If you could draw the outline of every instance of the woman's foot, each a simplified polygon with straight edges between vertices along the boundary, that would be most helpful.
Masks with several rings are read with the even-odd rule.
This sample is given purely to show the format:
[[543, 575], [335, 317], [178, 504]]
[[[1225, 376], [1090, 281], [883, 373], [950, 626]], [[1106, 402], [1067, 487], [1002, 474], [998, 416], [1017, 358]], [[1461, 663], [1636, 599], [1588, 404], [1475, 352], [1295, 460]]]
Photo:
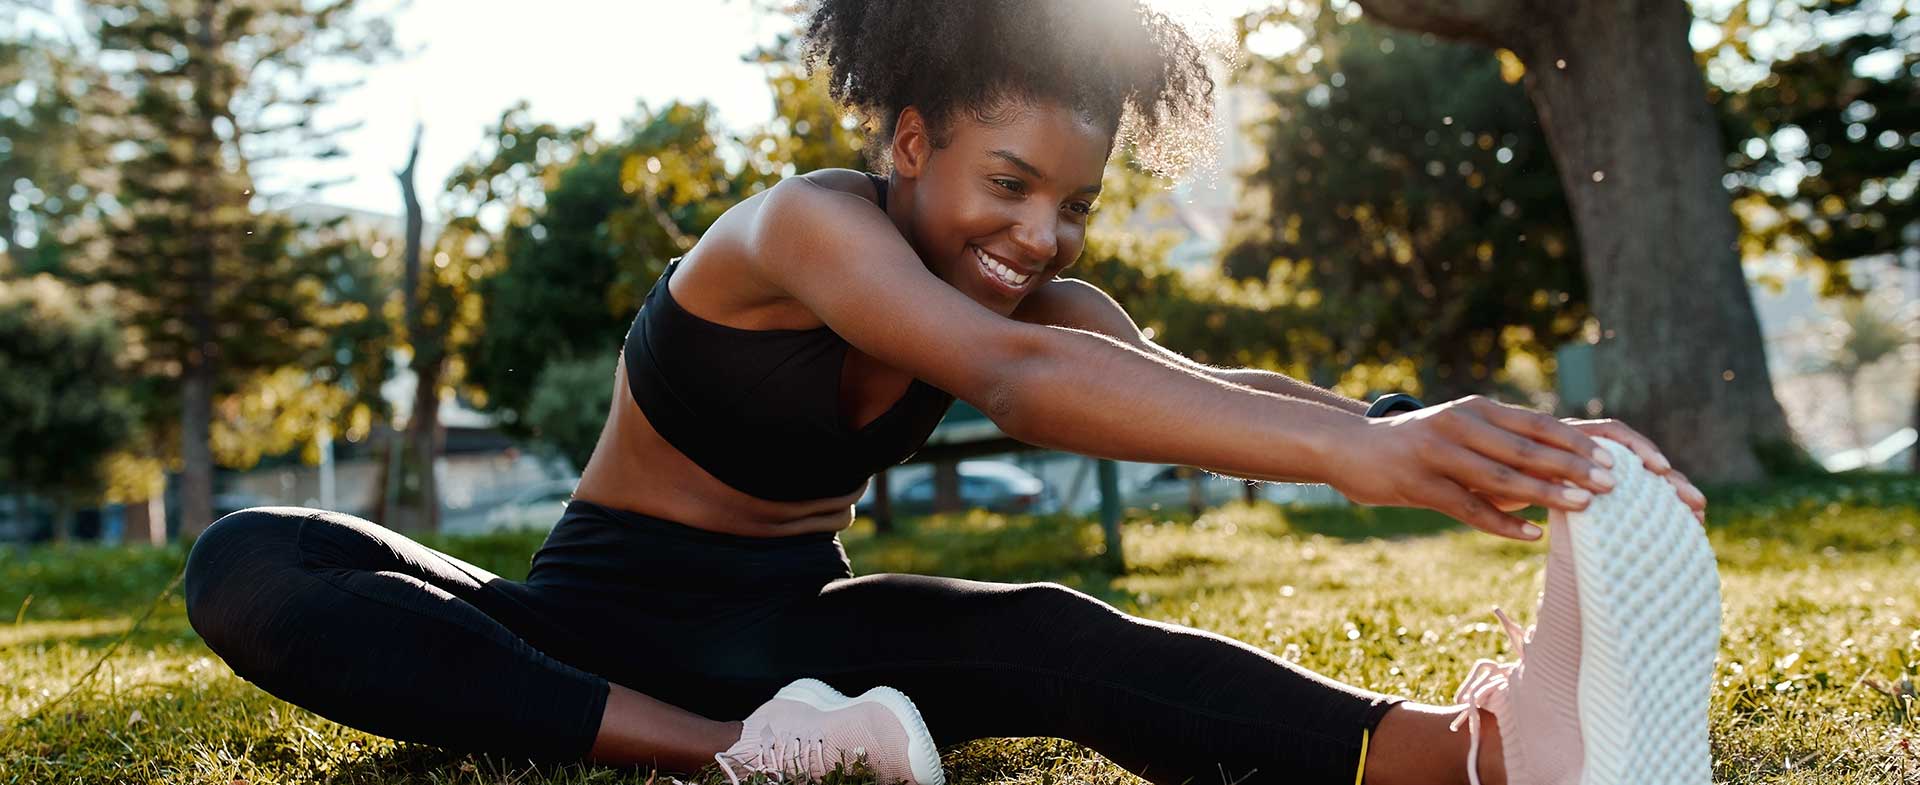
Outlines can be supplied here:
[[738, 785], [747, 774], [760, 773], [782, 777], [821, 778], [841, 764], [849, 767], [861, 758], [881, 783], [905, 782], [914, 785], [944, 785], [937, 749], [917, 709], [905, 695], [889, 687], [878, 687], [852, 698], [815, 679], [801, 679], [786, 686], [743, 721], [741, 738], [730, 748], [714, 757], [733, 785]]
[[[1524, 634], [1501, 613], [1500, 617], [1522, 658], [1514, 663], [1477, 662], [1457, 699], [1470, 704], [1459, 719], [1471, 726], [1477, 757], [1479, 709], [1497, 716], [1510, 785], [1617, 785], [1630, 782], [1663, 785], [1703, 785], [1710, 781], [1706, 711], [1719, 635], [1718, 577], [1712, 552], [1691, 511], [1662, 478], [1644, 468], [1630, 449], [1603, 438], [1600, 443], [1613, 455], [1618, 486], [1578, 513], [1552, 513], [1546, 588], [1535, 629]], [[1470, 781], [1478, 783], [1478, 772], [1469, 766]]]

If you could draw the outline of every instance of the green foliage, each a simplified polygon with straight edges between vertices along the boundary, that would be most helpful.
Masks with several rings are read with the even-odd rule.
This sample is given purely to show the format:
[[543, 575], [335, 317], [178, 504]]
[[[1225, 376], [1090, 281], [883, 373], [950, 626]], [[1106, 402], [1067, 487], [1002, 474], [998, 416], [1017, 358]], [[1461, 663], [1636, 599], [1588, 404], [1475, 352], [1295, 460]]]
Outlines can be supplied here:
[[33, 31], [43, 15], [27, 7], [0, 6], [0, 85], [8, 85], [10, 99], [0, 103], [0, 275], [29, 275], [62, 270], [67, 255], [83, 251], [74, 246], [98, 215], [89, 209], [108, 176], [107, 148], [98, 125], [81, 121], [87, 113], [118, 110], [121, 103], [111, 94], [87, 88], [101, 80], [101, 70], [71, 42]]
[[[130, 330], [129, 363], [146, 424], [156, 437], [211, 440], [220, 461], [243, 468], [268, 452], [307, 442], [322, 423], [350, 432], [353, 423], [330, 422], [335, 414], [362, 412], [376, 394], [385, 359], [340, 350], [378, 340], [367, 252], [333, 222], [310, 225], [269, 209], [270, 200], [255, 193], [255, 169], [282, 157], [335, 157], [334, 129], [313, 121], [339, 88], [303, 79], [306, 67], [330, 61], [375, 61], [392, 52], [387, 22], [358, 16], [352, 0], [302, 6], [258, 0], [192, 7], [118, 0], [95, 0], [82, 7], [102, 53], [114, 56], [104, 85], [129, 102], [125, 113], [89, 117], [120, 141], [110, 208], [93, 238], [102, 253], [70, 271], [76, 279], [112, 284], [120, 295], [118, 314]], [[204, 377], [214, 398], [212, 433], [181, 433], [182, 389]], [[322, 369], [291, 379], [284, 371]], [[276, 437], [270, 445], [258, 441], [263, 429]]]
[[[1419, 387], [1442, 399], [1479, 390], [1501, 379], [1510, 354], [1550, 365], [1550, 351], [1582, 330], [1586, 318], [1585, 291], [1572, 222], [1546, 142], [1524, 90], [1503, 75], [1500, 59], [1485, 49], [1390, 31], [1367, 23], [1337, 23], [1321, 13], [1305, 45], [1273, 60], [1257, 59], [1242, 77], [1273, 100], [1274, 114], [1253, 127], [1265, 158], [1244, 180], [1254, 196], [1222, 261], [1227, 274], [1294, 293], [1290, 324], [1276, 334], [1283, 355], [1323, 357], [1337, 366], [1407, 364], [1419, 370]], [[1248, 28], [1297, 22], [1290, 13], [1278, 11], [1248, 19]]]
[[107, 489], [109, 454], [123, 447], [134, 429], [134, 417], [117, 363], [120, 342], [109, 304], [110, 292], [99, 289], [82, 292], [43, 273], [32, 278], [0, 282], [0, 410], [7, 414], [0, 418], [0, 481], [20, 490], [53, 499], [68, 507], [99, 499]]
[[[1920, 222], [1915, 146], [1920, 143], [1920, 21], [1898, 3], [1849, 0], [1748, 0], [1725, 7], [1714, 17], [1726, 36], [1709, 58], [1718, 70], [1736, 74], [1735, 63], [1764, 75], [1750, 85], [1731, 84], [1713, 92], [1725, 131], [1736, 210], [1746, 226], [1749, 258], [1778, 247], [1824, 273], [1828, 294], [1858, 294], [1857, 285], [1841, 262], [1879, 254], [1900, 254], [1908, 266], [1920, 265], [1914, 246]], [[1779, 41], [1783, 36], [1761, 33], [1796, 27], [1816, 33], [1799, 51], [1756, 47], [1757, 40]]]
[[524, 421], [538, 440], [550, 446], [568, 459], [573, 467], [585, 467], [597, 443], [611, 407], [618, 354], [611, 352], [600, 352], [585, 358], [575, 359], [561, 358], [548, 363], [541, 373], [528, 404]]
[[[860, 166], [860, 138], [817, 82], [800, 77], [791, 67], [777, 66], [769, 78], [779, 116], [767, 126], [734, 140], [716, 132], [709, 106], [674, 103], [640, 112], [611, 143], [598, 140], [592, 127], [565, 129], [533, 121], [522, 105], [509, 109], [493, 132], [494, 144], [448, 183], [458, 215], [450, 227], [486, 247], [484, 267], [472, 289], [477, 300], [470, 341], [459, 347], [469, 383], [487, 408], [502, 414], [510, 431], [528, 434], [527, 415], [544, 368], [555, 358], [609, 356], [619, 347], [633, 315], [669, 260], [683, 254], [726, 209], [791, 174], [823, 166]], [[489, 203], [504, 206], [504, 225], [490, 226], [480, 219]], [[729, 168], [728, 152], [744, 164]]]
[[[1512, 657], [1488, 607], [1503, 606], [1527, 623], [1539, 585], [1545, 549], [1449, 526], [1368, 520], [1365, 507], [1321, 512], [1233, 504], [1191, 520], [1144, 517], [1124, 523], [1129, 573], [1113, 574], [1097, 556], [1097, 524], [1073, 518], [970, 514], [904, 520], [889, 537], [876, 537], [865, 519], [842, 536], [857, 573], [909, 570], [998, 581], [1051, 580], [1075, 586], [1139, 616], [1215, 631], [1344, 682], [1444, 704], [1477, 657]], [[0, 733], [0, 781], [412, 782], [645, 783], [654, 772], [579, 765], [544, 766], [387, 740], [325, 720], [246, 684], [204, 646], [188, 625], [176, 591], [64, 705], [38, 710], [70, 688], [122, 637], [185, 563], [184, 545], [135, 551], [90, 547], [0, 551], [0, 713], [14, 721]], [[1909, 706], [1890, 695], [1920, 674], [1920, 628], [1908, 611], [1920, 602], [1908, 572], [1920, 548], [1920, 481], [1906, 477], [1842, 477], [1710, 491], [1709, 536], [1720, 559], [1725, 623], [1710, 712], [1716, 782], [1740, 785], [1791, 781], [1857, 785], [1904, 781], [1920, 731]], [[1057, 739], [987, 739], [946, 751], [942, 763], [956, 785], [1139, 782], [1089, 750]], [[421, 542], [511, 580], [521, 580], [546, 533], [534, 529], [472, 538], [420, 537]], [[711, 767], [691, 781], [704, 785], [726, 782]]]

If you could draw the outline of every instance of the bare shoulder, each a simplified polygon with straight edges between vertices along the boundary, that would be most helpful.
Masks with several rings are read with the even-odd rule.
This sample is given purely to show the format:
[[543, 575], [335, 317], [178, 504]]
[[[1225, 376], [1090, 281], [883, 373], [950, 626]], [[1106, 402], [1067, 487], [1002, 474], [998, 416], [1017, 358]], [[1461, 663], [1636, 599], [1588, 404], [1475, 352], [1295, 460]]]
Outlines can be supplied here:
[[[793, 267], [795, 260], [824, 258], [844, 259], [851, 248], [878, 246], [886, 243], [888, 234], [897, 239], [900, 233], [876, 206], [874, 188], [864, 174], [850, 170], [819, 170], [783, 180], [754, 198], [760, 201], [742, 239], [744, 255], [756, 273], [771, 280], [779, 277], [771, 267]], [[800, 265], [799, 274], [812, 274], [817, 264]]]
[[1015, 319], [1030, 323], [1064, 327], [1100, 333], [1131, 342], [1139, 336], [1138, 327], [1120, 304], [1099, 287], [1080, 279], [1058, 277], [1039, 287], [1025, 298], [1011, 316]]
[[811, 171], [782, 181], [783, 183], [788, 180], [801, 182], [828, 190], [854, 195], [877, 204], [878, 194], [871, 179], [866, 173], [851, 169], [829, 168]]

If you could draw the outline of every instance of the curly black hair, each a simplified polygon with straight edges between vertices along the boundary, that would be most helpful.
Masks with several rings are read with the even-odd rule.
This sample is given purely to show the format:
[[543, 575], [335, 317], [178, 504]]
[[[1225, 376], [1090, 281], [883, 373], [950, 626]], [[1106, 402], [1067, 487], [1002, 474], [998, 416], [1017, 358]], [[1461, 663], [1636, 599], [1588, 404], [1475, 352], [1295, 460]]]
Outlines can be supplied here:
[[1132, 148], [1135, 159], [1145, 170], [1176, 175], [1210, 149], [1213, 84], [1200, 46], [1184, 27], [1137, 0], [817, 0], [805, 29], [805, 58], [810, 69], [826, 63], [832, 97], [863, 114], [874, 154], [885, 149], [900, 111], [911, 104], [926, 118], [937, 144], [944, 144], [943, 125], [955, 110], [967, 110], [980, 119], [1006, 99], [1051, 99], [1086, 114]]

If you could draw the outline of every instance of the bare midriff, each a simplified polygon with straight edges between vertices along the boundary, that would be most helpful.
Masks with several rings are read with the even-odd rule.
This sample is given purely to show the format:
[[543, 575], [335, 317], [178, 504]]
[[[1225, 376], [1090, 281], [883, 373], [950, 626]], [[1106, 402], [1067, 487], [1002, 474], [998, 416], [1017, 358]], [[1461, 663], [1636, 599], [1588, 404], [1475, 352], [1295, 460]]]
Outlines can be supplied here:
[[721, 482], [681, 453], [656, 432], [629, 393], [623, 357], [618, 366], [611, 409], [603, 431], [573, 496], [597, 504], [663, 518], [698, 528], [746, 536], [773, 537], [844, 529], [852, 523], [852, 506], [864, 490], [864, 486], [844, 496], [796, 502], [771, 501], [750, 496]]

